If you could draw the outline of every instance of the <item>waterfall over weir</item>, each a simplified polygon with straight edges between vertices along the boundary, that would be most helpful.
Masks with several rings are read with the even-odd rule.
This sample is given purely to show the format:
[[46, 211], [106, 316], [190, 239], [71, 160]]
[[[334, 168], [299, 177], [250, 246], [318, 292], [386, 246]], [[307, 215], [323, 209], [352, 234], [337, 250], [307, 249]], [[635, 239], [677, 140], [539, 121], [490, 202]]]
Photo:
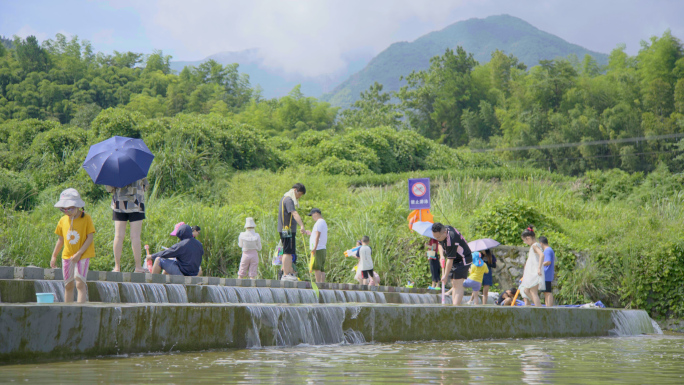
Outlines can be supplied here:
[[240, 301], [237, 295], [236, 291], [234, 287], [224, 286], [207, 286], [206, 288], [209, 294], [209, 302], [218, 303], [239, 303]]
[[612, 313], [612, 320], [615, 326], [615, 329], [610, 330], [610, 334], [618, 337], [629, 336], [644, 334], [663, 334], [659, 326], [649, 317], [647, 313], [643, 311], [623, 310], [617, 310]]
[[55, 298], [54, 299], [55, 302], [64, 302], [64, 281], [42, 280], [37, 280], [34, 284], [36, 293], [53, 293]]
[[252, 326], [247, 331], [247, 347], [276, 346], [294, 346], [302, 344], [311, 345], [326, 345], [348, 343], [365, 343], [364, 335], [350, 329], [345, 332], [343, 326], [346, 311], [353, 311], [358, 313], [358, 309], [343, 307], [312, 307], [308, 306], [286, 307], [262, 306], [250, 306], [246, 308], [250, 314]]
[[186, 290], [184, 285], [178, 284], [167, 284], [166, 287], [168, 301], [172, 303], [189, 303], [188, 298]]
[[96, 285], [101, 302], [117, 303], [121, 302], [121, 299], [119, 289], [119, 285], [114, 282], [96, 281], [95, 284]]
[[[416, 305], [427, 304], [436, 304], [440, 302], [438, 296], [433, 294], [401, 293], [389, 293], [374, 291], [339, 290], [323, 289], [317, 293], [310, 289], [287, 288], [251, 287], [241, 287], [210, 285], [193, 285], [123, 282], [92, 281], [87, 283], [89, 294], [88, 301], [108, 303], [226, 303], [241, 304], [315, 304], [368, 303], [377, 304], [396, 303]], [[54, 293], [56, 302], [64, 302], [64, 285], [63, 281], [43, 280], [36, 280], [33, 286], [36, 293]]]
[[[132, 303], [189, 303], [185, 285], [179, 284], [162, 284], [146, 283], [148, 284], [126, 282], [121, 284], [121, 302]], [[103, 297], [103, 302], [111, 302], [104, 300]], [[97, 282], [99, 285], [101, 282]]]

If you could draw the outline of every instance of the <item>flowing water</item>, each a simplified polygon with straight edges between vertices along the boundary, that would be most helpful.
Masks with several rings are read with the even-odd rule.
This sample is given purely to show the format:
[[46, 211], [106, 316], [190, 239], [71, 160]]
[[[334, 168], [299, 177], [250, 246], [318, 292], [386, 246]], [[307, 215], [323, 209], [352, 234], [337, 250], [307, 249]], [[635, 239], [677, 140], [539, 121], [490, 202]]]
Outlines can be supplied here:
[[234, 287], [226, 286], [205, 286], [209, 293], [209, 298], [210, 302], [215, 303], [238, 303], [240, 302], [236, 291]]
[[[684, 336], [662, 335], [570, 339], [494, 340], [484, 341], [348, 345], [347, 336], [337, 331], [326, 336], [311, 335], [311, 339], [328, 338], [341, 342], [335, 345], [215, 351], [209, 352], [157, 355], [143, 355], [65, 362], [2, 366], [0, 382], [31, 383], [93, 383], [112, 384], [135, 383], [246, 383], [268, 384], [279, 383], [310, 384], [326, 383], [359, 384], [588, 384], [600, 383], [633, 384], [684, 384]], [[294, 319], [287, 327], [308, 328]]]
[[[36, 280], [34, 283], [36, 293], [54, 293], [54, 302], [64, 302], [64, 281], [46, 280]], [[76, 292], [76, 290], [73, 291]]]
[[168, 302], [173, 303], [188, 303], [188, 299], [186, 290], [184, 285], [178, 284], [167, 284], [166, 289], [168, 300]]
[[121, 283], [121, 294], [120, 292], [122, 302], [131, 303], [141, 303], [146, 302], [145, 292], [143, 284], [137, 283], [127, 283]]
[[95, 284], [99, 294], [101, 303], [102, 302], [117, 303], [121, 302], [119, 287], [118, 283], [114, 282], [96, 281]]
[[152, 303], [168, 303], [169, 301], [166, 285], [162, 284], [138, 284], [142, 286], [145, 293], [145, 301]]

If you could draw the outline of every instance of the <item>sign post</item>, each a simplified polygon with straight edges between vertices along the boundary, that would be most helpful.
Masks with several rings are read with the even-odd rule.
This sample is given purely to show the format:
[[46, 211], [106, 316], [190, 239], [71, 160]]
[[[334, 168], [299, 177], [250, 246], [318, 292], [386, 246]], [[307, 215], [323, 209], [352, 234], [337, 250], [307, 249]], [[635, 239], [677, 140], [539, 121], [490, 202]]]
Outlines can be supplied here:
[[431, 209], [430, 189], [430, 178], [417, 178], [415, 179], [409, 179], [408, 182], [409, 204], [409, 210]]

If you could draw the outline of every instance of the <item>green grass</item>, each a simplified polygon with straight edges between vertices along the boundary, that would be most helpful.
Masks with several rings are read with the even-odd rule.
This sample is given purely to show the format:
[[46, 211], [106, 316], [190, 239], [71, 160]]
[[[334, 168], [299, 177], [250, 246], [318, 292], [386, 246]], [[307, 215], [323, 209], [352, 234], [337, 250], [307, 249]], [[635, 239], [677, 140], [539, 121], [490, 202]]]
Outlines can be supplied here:
[[[153, 192], [148, 199], [148, 217], [143, 226], [143, 244], [149, 244], [154, 252], [176, 240], [168, 235], [176, 221], [202, 226], [201, 241], [205, 248], [204, 270], [215, 276], [236, 277], [241, 252], [236, 243], [247, 216], [254, 216], [263, 241], [259, 270], [261, 278], [275, 278], [275, 270], [271, 265], [272, 252], [277, 244], [276, 219], [278, 198], [296, 182], [303, 182], [308, 192], [301, 200], [300, 214], [305, 214], [313, 207], [321, 208], [329, 226], [327, 269], [328, 280], [334, 282], [353, 282], [355, 258], [344, 258], [343, 253], [363, 235], [370, 236], [375, 267], [385, 285], [403, 285], [408, 279], [420, 286], [428, 286], [429, 270], [422, 249], [425, 239], [410, 231], [406, 222], [408, 211], [406, 174], [388, 185], [360, 184], [357, 177], [318, 175], [305, 168], [274, 173], [268, 171], [236, 172], [211, 191], [201, 192], [212, 199], [200, 199], [189, 194], [158, 198]], [[681, 205], [684, 195], [680, 193], [638, 205], [631, 202], [614, 200], [607, 203], [586, 199], [576, 188], [577, 180], [553, 177], [495, 179], [477, 177], [477, 169], [468, 177], [465, 170], [454, 175], [439, 174], [432, 181], [433, 212], [436, 221], [453, 224], [469, 240], [481, 235], [474, 232], [473, 223], [478, 217], [480, 208], [501, 198], [514, 198], [522, 200], [556, 223], [560, 230], [548, 234], [551, 244], [559, 251], [558, 272], [561, 278], [561, 302], [578, 302], [601, 299], [617, 304], [636, 305], [639, 298], [631, 288], [644, 255], [679, 239], [684, 212]], [[32, 211], [21, 212], [6, 208], [0, 239], [0, 260], [2, 264], [48, 266], [55, 239], [53, 232], [61, 213], [52, 207], [59, 191], [45, 191]], [[105, 199], [88, 205], [87, 210], [93, 217], [97, 231], [96, 256], [91, 265], [94, 270], [110, 270], [113, 266], [112, 248], [113, 230], [109, 201]], [[303, 238], [298, 236], [299, 271], [306, 271], [308, 259]], [[134, 263], [128, 240], [124, 249], [124, 269], [130, 271]], [[572, 251], [590, 255], [588, 259], [579, 263]], [[311, 218], [304, 216], [307, 229], [312, 227]]]

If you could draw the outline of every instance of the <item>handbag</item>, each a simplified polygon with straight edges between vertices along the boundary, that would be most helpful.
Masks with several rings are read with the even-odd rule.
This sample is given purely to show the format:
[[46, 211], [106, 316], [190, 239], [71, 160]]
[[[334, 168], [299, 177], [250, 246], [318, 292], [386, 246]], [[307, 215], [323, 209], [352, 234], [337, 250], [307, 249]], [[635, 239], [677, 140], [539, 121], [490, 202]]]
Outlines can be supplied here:
[[279, 241], [279, 242], [274, 251], [274, 253], [272, 261], [272, 265], [273, 265], [277, 266], [282, 265], [282, 261], [283, 249], [282, 241]]

